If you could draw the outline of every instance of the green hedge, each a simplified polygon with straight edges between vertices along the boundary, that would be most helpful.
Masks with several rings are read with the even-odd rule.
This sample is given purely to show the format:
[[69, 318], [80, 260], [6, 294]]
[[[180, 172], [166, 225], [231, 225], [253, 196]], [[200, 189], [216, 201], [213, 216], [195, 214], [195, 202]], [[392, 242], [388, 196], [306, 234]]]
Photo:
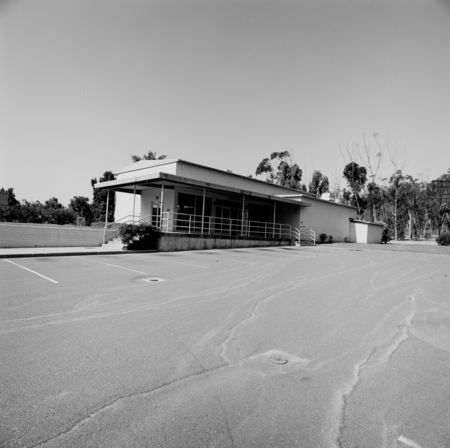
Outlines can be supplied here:
[[119, 230], [119, 234], [123, 244], [127, 247], [128, 250], [143, 250], [156, 249], [158, 240], [160, 236], [160, 229], [154, 226], [147, 224], [121, 224]]

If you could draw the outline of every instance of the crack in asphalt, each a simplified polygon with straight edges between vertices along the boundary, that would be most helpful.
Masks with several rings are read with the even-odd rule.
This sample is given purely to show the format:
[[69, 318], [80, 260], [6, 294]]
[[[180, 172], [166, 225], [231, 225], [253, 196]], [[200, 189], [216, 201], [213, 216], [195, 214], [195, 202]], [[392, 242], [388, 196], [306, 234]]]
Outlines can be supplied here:
[[119, 403], [125, 400], [152, 394], [168, 388], [169, 387], [175, 384], [184, 382], [205, 374], [222, 370], [230, 366], [223, 364], [222, 365], [209, 369], [202, 369], [201, 371], [195, 372], [180, 378], [164, 383], [157, 387], [147, 390], [120, 396], [110, 402], [103, 405], [92, 412], [76, 421], [71, 427], [61, 432], [56, 435], [38, 443], [30, 446], [27, 448], [36, 448], [41, 447], [59, 438], [69, 435], [77, 430], [77, 429], [96, 417], [100, 414], [114, 408]]
[[[377, 366], [381, 364], [387, 364], [391, 361], [392, 357], [405, 341], [409, 339], [409, 329], [411, 326], [411, 322], [417, 310], [416, 297], [419, 291], [415, 290], [408, 302], [412, 304], [412, 309], [403, 319], [404, 324], [398, 325], [399, 330], [386, 348], [386, 343], [383, 346], [373, 347], [368, 356], [356, 364], [353, 369], [350, 381], [337, 391], [337, 399], [339, 411], [337, 419], [337, 427], [333, 439], [334, 444], [338, 448], [344, 448], [342, 441], [343, 433], [345, 426], [345, 416], [348, 406], [348, 400], [350, 396], [355, 390], [362, 379], [361, 377], [364, 369], [369, 369]], [[381, 321], [374, 329], [381, 329]], [[376, 333], [373, 330], [371, 334]], [[393, 309], [398, 309], [398, 306]], [[380, 352], [383, 347], [385, 348]]]

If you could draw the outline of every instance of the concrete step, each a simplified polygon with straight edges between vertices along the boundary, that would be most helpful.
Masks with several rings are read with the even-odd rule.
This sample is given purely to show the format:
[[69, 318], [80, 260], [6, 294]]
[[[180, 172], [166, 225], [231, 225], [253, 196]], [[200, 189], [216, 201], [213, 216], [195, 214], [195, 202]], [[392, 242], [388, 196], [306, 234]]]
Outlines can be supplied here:
[[123, 249], [124, 244], [122, 242], [119, 238], [114, 238], [114, 239], [104, 244], [102, 244], [102, 248], [103, 247], [113, 248], [119, 250]]
[[301, 240], [300, 242], [300, 246], [313, 246], [316, 244], [311, 240]]

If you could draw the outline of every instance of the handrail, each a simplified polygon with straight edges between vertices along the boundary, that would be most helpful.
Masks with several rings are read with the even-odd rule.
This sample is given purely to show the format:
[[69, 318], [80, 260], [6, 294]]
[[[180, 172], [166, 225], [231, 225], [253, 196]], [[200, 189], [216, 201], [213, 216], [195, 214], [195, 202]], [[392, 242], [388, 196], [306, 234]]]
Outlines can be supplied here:
[[295, 239], [299, 241], [299, 245], [301, 244], [301, 240], [311, 240], [315, 246], [315, 239], [316, 235], [314, 231], [310, 229], [305, 226], [300, 226], [300, 228], [295, 228], [294, 232], [295, 238]]
[[[128, 215], [127, 215], [119, 219], [114, 221], [114, 223], [118, 223], [122, 220], [126, 218], [131, 217], [133, 218], [133, 222], [135, 222], [134, 217], [140, 217], [140, 214], [130, 214]], [[138, 223], [140, 220], [139, 218]], [[129, 221], [124, 221], [127, 222]]]
[[[123, 222], [114, 221], [113, 223], [109, 223], [108, 225], [117, 224], [136, 224], [136, 225], [142, 222], [146, 219], [150, 217], [152, 215], [147, 215], [137, 221], [132, 221], [130, 220]], [[113, 236], [112, 237], [113, 239], [115, 237], [114, 233], [118, 234], [119, 230], [120, 229], [115, 229], [108, 231], [111, 232], [108, 236], [110, 237], [112, 233]], [[123, 218], [120, 219], [123, 219], [129, 216], [141, 216], [139, 215], [128, 215]], [[106, 227], [105, 225], [104, 234], [106, 231]]]
[[288, 224], [262, 222], [231, 218], [222, 218], [210, 216], [194, 215], [184, 213], [168, 212], [161, 213], [161, 223], [160, 227], [163, 232], [170, 233], [185, 233], [189, 234], [194, 233], [198, 234], [239, 236], [273, 238], [291, 238], [292, 234], [292, 226]]

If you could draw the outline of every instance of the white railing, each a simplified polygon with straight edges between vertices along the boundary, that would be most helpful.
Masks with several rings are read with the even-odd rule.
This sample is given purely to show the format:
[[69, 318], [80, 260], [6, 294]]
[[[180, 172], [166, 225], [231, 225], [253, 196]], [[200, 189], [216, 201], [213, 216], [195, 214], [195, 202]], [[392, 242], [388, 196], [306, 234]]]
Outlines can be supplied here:
[[304, 226], [300, 226], [300, 229], [296, 228], [293, 231], [293, 236], [296, 242], [298, 242], [298, 245], [301, 245], [301, 242], [312, 242], [315, 246], [315, 232], [311, 229], [309, 229]]
[[[107, 229], [107, 226], [111, 226], [114, 224], [138, 224], [143, 223], [149, 220], [150, 214], [140, 219], [140, 215], [128, 215], [124, 217], [117, 220], [112, 223], [108, 223], [108, 225], [105, 225], [103, 233], [103, 243], [107, 242], [106, 241], [106, 232], [108, 232], [108, 241], [118, 236], [120, 230], [116, 228], [114, 229]], [[132, 219], [126, 219], [131, 218]]]
[[314, 244], [315, 244], [316, 236], [315, 232], [311, 229], [304, 227], [306, 226], [301, 226], [300, 229], [300, 236], [299, 241], [303, 240], [306, 241], [311, 242]]
[[127, 215], [119, 219], [114, 221], [116, 223], [132, 223], [139, 222], [141, 221], [139, 213], [134, 215], [132, 214], [129, 215]]
[[291, 226], [287, 224], [273, 223], [227, 218], [220, 218], [208, 216], [197, 215], [169, 212], [163, 212], [161, 216], [161, 231], [169, 233], [201, 234], [212, 235], [255, 237], [270, 239], [290, 239], [292, 236], [292, 230]]

